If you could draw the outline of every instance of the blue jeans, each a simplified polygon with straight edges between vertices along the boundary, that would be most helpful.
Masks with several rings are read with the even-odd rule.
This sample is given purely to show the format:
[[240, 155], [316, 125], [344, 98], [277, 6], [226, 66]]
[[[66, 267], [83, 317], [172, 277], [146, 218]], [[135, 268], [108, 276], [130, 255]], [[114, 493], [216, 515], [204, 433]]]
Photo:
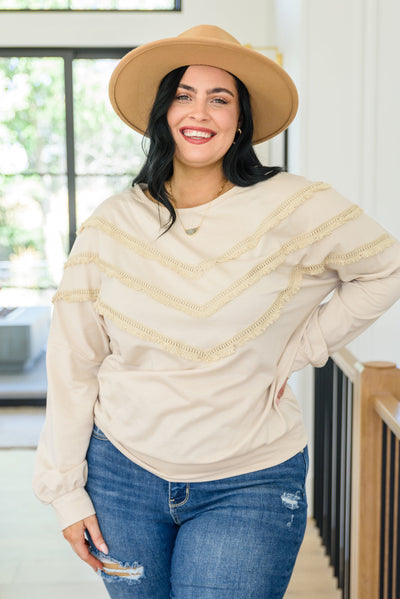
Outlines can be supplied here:
[[102, 533], [109, 549], [109, 555], [102, 554], [91, 544], [92, 551], [105, 565], [101, 574], [111, 599], [280, 599], [285, 593], [304, 534], [307, 515], [305, 482], [308, 466], [307, 448], [290, 459], [276, 466], [250, 473], [214, 481], [191, 483], [166, 481], [139, 467], [117, 450], [95, 426], [88, 451], [88, 473], [87, 490], [94, 504]]

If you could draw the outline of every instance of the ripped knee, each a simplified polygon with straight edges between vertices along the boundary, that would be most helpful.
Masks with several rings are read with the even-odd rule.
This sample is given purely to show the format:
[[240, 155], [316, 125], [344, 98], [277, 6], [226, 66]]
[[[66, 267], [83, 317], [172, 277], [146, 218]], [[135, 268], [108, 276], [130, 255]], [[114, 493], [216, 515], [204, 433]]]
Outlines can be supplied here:
[[144, 570], [143, 566], [135, 562], [131, 564], [127, 562], [119, 562], [110, 558], [105, 559], [101, 559], [103, 566], [103, 572], [109, 576], [125, 578], [129, 580], [135, 581], [139, 580], [144, 577]]
[[144, 567], [137, 562], [125, 562], [117, 560], [96, 550], [91, 547], [91, 552], [102, 562], [103, 566], [102, 570], [98, 570], [98, 574], [107, 582], [113, 582], [124, 581], [129, 584], [133, 584], [140, 581], [145, 577], [144, 572]]

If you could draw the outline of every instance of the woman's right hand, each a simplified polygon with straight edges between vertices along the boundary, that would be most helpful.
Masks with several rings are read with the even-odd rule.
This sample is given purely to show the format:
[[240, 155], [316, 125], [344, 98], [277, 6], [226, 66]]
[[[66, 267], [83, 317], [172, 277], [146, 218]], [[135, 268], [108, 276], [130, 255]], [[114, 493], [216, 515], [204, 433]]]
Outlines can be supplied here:
[[89, 544], [84, 535], [86, 529], [89, 533], [91, 538], [97, 549], [103, 553], [108, 555], [108, 549], [100, 530], [96, 516], [92, 515], [64, 529], [63, 532], [64, 537], [69, 543], [78, 556], [96, 571], [103, 568], [102, 562], [92, 555], [92, 554], [89, 550]]

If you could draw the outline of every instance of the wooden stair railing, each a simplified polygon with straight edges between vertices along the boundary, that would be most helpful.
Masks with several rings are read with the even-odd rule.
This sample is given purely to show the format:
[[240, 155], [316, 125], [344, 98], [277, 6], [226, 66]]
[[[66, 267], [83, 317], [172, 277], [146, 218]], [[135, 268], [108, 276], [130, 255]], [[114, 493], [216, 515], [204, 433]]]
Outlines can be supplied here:
[[351, 599], [400, 599], [400, 386], [400, 371], [393, 362], [369, 362], [361, 364], [346, 348], [333, 355], [334, 366], [352, 383], [352, 389], [351, 430], [351, 515], [350, 538], [350, 565], [349, 588], [343, 594]]

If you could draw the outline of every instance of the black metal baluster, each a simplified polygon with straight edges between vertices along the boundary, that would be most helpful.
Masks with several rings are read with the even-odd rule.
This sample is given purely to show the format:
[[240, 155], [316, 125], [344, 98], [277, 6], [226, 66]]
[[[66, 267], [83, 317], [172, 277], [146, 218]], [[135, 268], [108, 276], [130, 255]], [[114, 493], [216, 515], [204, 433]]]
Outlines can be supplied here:
[[314, 463], [314, 516], [322, 538], [338, 581], [338, 586], [342, 589], [344, 599], [350, 599], [350, 538], [351, 516], [351, 463], [352, 441], [352, 415], [353, 385], [331, 358], [323, 369], [315, 369], [315, 417], [314, 440], [315, 444]]
[[351, 490], [352, 478], [351, 474], [352, 456], [352, 433], [353, 411], [353, 385], [350, 380], [346, 377], [347, 387], [347, 392], [346, 419], [347, 423], [346, 438], [346, 463], [345, 468], [346, 472], [345, 495], [345, 510], [344, 533], [344, 572], [343, 599], [350, 599], [350, 562], [351, 540]]
[[380, 546], [380, 566], [379, 595], [380, 599], [384, 599], [385, 583], [385, 563], [384, 559], [385, 555], [385, 546], [386, 542], [385, 535], [385, 518], [386, 514], [385, 510], [386, 500], [386, 475], [387, 453], [387, 426], [382, 422], [383, 431], [382, 429], [382, 464], [381, 487], [381, 523]]

